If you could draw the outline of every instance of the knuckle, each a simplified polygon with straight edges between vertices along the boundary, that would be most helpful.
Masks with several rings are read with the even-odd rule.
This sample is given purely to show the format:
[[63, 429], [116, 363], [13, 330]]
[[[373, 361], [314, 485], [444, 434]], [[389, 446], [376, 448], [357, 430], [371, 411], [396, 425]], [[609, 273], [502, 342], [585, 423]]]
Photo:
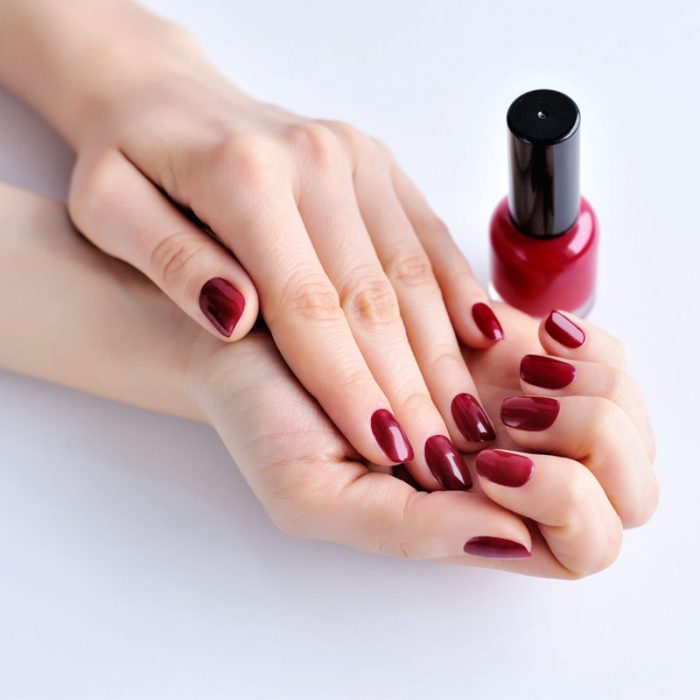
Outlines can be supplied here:
[[600, 545], [589, 566], [589, 573], [596, 573], [610, 567], [617, 559], [621, 550], [623, 538], [623, 530], [622, 523], [618, 523], [609, 527], [606, 533], [607, 537]]
[[317, 167], [325, 167], [335, 164], [340, 158], [342, 152], [341, 144], [333, 130], [320, 122], [314, 121], [309, 121], [291, 125], [287, 128], [286, 135], [289, 142], [309, 161]]
[[387, 278], [366, 279], [362, 284], [356, 284], [342, 296], [341, 306], [349, 316], [358, 322], [370, 326], [379, 326], [395, 323], [400, 320], [400, 314], [397, 297], [393, 288]]
[[397, 392], [395, 401], [397, 412], [405, 413], [405, 415], [424, 416], [431, 412], [435, 411], [434, 405], [431, 400], [427, 390], [422, 390], [414, 386], [411, 386], [404, 390]]
[[256, 189], [264, 187], [280, 170], [280, 160], [278, 148], [270, 138], [256, 135], [232, 135], [228, 134], [216, 139], [208, 161], [210, 168], [217, 172], [223, 173], [224, 177], [234, 177], [236, 185]]
[[308, 320], [319, 321], [335, 321], [340, 318], [342, 312], [338, 294], [335, 288], [326, 280], [315, 273], [301, 277], [297, 276], [293, 277], [285, 287], [279, 307], [279, 313], [288, 313]]
[[433, 238], [451, 238], [451, 234], [446, 222], [433, 212], [432, 211], [426, 215], [422, 222], [422, 228], [426, 236]]
[[465, 363], [459, 352], [458, 347], [449, 347], [442, 349], [439, 347], [434, 349], [434, 353], [429, 363], [431, 368], [437, 375], [444, 376], [454, 376], [464, 372]]
[[623, 524], [627, 528], [632, 528], [641, 526], [648, 522], [654, 514], [658, 505], [659, 495], [659, 487], [658, 480], [652, 475], [647, 487], [637, 500], [632, 503], [626, 505], [621, 515]]
[[369, 136], [349, 123], [341, 121], [324, 121], [323, 124], [329, 128], [346, 147], [356, 154], [372, 151], [378, 153], [382, 153], [389, 150], [383, 144], [376, 139]]
[[568, 519], [572, 521], [576, 520], [588, 502], [593, 478], [590, 472], [584, 468], [573, 471], [558, 495], [557, 500], [563, 511], [568, 514]]
[[580, 579], [594, 574], [609, 568], [617, 559], [621, 550], [623, 537], [623, 530], [622, 525], [619, 521], [615, 524], [611, 524], [609, 528], [606, 530], [604, 539], [597, 541], [591, 551], [586, 552], [577, 566], [570, 568], [571, 578]]
[[198, 239], [188, 232], [175, 232], [164, 237], [153, 249], [150, 255], [150, 269], [156, 277], [166, 285], [181, 281], [186, 277], [188, 269], [192, 261], [202, 253], [207, 247], [207, 242]]
[[368, 370], [364, 369], [350, 369], [342, 368], [337, 368], [336, 373], [332, 376], [321, 377], [320, 380], [323, 386], [349, 398], [366, 396], [368, 389], [373, 382]]
[[68, 203], [68, 207], [71, 217], [78, 228], [88, 227], [110, 213], [119, 202], [119, 188], [112, 170], [100, 160], [88, 164], [80, 163], [72, 180]]
[[404, 257], [400, 257], [387, 266], [387, 276], [393, 282], [402, 284], [408, 286], [424, 286], [437, 285], [432, 266], [426, 255], [418, 253]]
[[621, 408], [610, 399], [601, 397], [592, 397], [588, 400], [595, 401], [595, 409], [591, 426], [593, 434], [601, 444], [611, 441], [613, 444], [617, 437], [617, 433], [620, 417], [623, 412]]

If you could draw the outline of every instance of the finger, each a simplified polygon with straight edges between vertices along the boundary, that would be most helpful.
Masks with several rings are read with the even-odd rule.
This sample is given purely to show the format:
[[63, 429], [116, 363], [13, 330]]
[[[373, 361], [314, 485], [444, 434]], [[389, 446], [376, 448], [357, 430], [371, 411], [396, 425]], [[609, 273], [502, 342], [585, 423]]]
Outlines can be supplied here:
[[476, 469], [483, 492], [494, 502], [513, 512], [536, 522], [551, 552], [565, 568], [577, 575], [587, 575], [607, 567], [617, 558], [622, 540], [622, 523], [599, 483], [588, 469], [574, 460], [548, 455], [528, 454], [498, 450], [484, 450], [476, 457]]
[[626, 366], [626, 360], [623, 346], [619, 341], [600, 329], [570, 314], [557, 311], [553, 311], [540, 323], [539, 332], [539, 338], [546, 352], [555, 356], [599, 363], [622, 369]]
[[166, 200], [157, 188], [117, 151], [107, 151], [98, 164], [78, 164], [71, 189], [70, 212], [77, 226], [102, 250], [131, 264], [149, 277], [182, 309], [205, 329], [220, 339], [237, 340], [245, 336], [254, 324], [258, 313], [258, 299], [252, 281], [230, 252], [199, 228]]
[[632, 527], [646, 522], [652, 515], [658, 499], [658, 486], [645, 448], [636, 429], [627, 415], [617, 404], [599, 397], [567, 396], [558, 398], [535, 396], [521, 396], [504, 399], [501, 410], [501, 418], [514, 442], [526, 450], [566, 456], [584, 463], [599, 481], [625, 526]]
[[490, 306], [486, 294], [474, 276], [469, 264], [442, 221], [432, 210], [418, 189], [398, 166], [394, 165], [392, 173], [394, 190], [420, 241], [429, 259], [442, 292], [453, 325], [461, 342], [472, 348], [485, 348], [504, 338], [503, 327]]
[[406, 462], [414, 458], [414, 450], [402, 427], [390, 410], [391, 404], [372, 374], [354, 338], [341, 307], [338, 293], [325, 272], [313, 247], [291, 192], [281, 189], [274, 183], [258, 183], [255, 188], [242, 184], [237, 194], [225, 196], [226, 178], [222, 174], [212, 179], [212, 186], [201, 201], [202, 211], [210, 212], [208, 217], [225, 242], [233, 248], [254, 281], [260, 297], [263, 316], [283, 357], [303, 385], [315, 398], [357, 451], [369, 461], [381, 465]]
[[367, 229], [385, 272], [396, 292], [402, 317], [414, 355], [435, 403], [439, 407], [454, 441], [462, 450], [471, 451], [483, 448], [484, 443], [495, 440], [494, 429], [481, 403], [478, 391], [464, 360], [439, 287], [429, 260], [404, 210], [396, 197], [390, 180], [381, 167], [372, 168], [360, 166], [355, 175], [355, 185], [359, 204]]
[[521, 385], [523, 393], [545, 396], [596, 396], [607, 399], [617, 404], [630, 418], [646, 447], [650, 460], [653, 461], [655, 454], [655, 443], [643, 395], [639, 388], [626, 372], [611, 366], [575, 360], [563, 360], [543, 355], [527, 355], [522, 358], [520, 366]]
[[309, 235], [321, 262], [339, 294], [340, 302], [354, 337], [373, 375], [389, 400], [394, 413], [417, 449], [408, 469], [424, 488], [471, 488], [471, 477], [457, 449], [447, 437], [448, 429], [432, 398], [408, 340], [395, 290], [385, 273], [359, 211], [352, 180], [352, 173], [349, 166], [331, 180], [313, 181], [302, 189], [298, 202]]

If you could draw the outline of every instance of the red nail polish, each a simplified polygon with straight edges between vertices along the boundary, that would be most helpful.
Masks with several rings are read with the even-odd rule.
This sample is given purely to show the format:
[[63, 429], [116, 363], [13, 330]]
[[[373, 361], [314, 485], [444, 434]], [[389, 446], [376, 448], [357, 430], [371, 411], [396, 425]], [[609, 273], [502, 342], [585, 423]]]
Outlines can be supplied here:
[[578, 348], [585, 342], [586, 336], [583, 330], [562, 314], [557, 311], [551, 311], [545, 322], [545, 330], [556, 341], [569, 348]]
[[534, 471], [534, 462], [523, 455], [497, 450], [484, 450], [477, 455], [476, 462], [476, 470], [479, 475], [496, 484], [511, 487], [520, 487], [529, 481]]
[[524, 545], [507, 539], [487, 536], [480, 536], [469, 539], [464, 546], [464, 552], [471, 555], [490, 558], [505, 559], [525, 559], [530, 557], [531, 553]]
[[593, 305], [599, 228], [594, 209], [579, 193], [579, 163], [580, 113], [575, 103], [567, 96], [553, 90], [536, 90], [518, 97], [509, 108], [507, 118], [510, 146], [510, 180], [509, 195], [499, 203], [493, 215], [490, 228], [491, 248], [491, 290], [493, 298], [499, 298], [533, 316], [541, 318], [552, 308], [559, 308], [583, 317]]
[[504, 337], [504, 333], [501, 325], [492, 309], [487, 304], [481, 303], [475, 303], [472, 308], [472, 315], [475, 322], [481, 332], [489, 339], [495, 341], [501, 341]]
[[466, 490], [472, 488], [472, 480], [465, 462], [453, 444], [445, 435], [434, 435], [426, 440], [425, 447], [425, 458], [431, 472], [444, 488], [448, 490]]
[[559, 403], [556, 399], [548, 397], [520, 396], [507, 398], [503, 401], [501, 409], [501, 419], [504, 424], [512, 428], [529, 431], [540, 431], [549, 428], [557, 418], [559, 411]]
[[378, 409], [373, 414], [371, 418], [371, 428], [377, 442], [389, 459], [396, 463], [401, 463], [410, 461], [414, 458], [414, 453], [411, 445], [406, 435], [395, 417], [387, 409]]
[[245, 305], [245, 298], [231, 283], [222, 278], [214, 278], [205, 283], [200, 293], [199, 304], [202, 311], [220, 333], [226, 337], [230, 337], [243, 312]]
[[561, 389], [571, 384], [575, 377], [576, 369], [573, 365], [550, 357], [534, 355], [527, 355], [522, 358], [520, 368], [520, 375], [524, 382], [547, 389]]
[[495, 431], [487, 415], [477, 400], [471, 394], [463, 393], [454, 397], [451, 406], [452, 415], [459, 430], [468, 441], [478, 443], [492, 441], [496, 438]]

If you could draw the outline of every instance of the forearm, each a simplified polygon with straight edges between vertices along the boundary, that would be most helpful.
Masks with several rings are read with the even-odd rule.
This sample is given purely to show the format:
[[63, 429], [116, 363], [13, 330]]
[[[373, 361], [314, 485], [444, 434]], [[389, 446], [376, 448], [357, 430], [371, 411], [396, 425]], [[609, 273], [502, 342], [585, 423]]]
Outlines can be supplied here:
[[97, 251], [73, 230], [61, 205], [0, 183], [0, 368], [26, 374], [106, 397], [158, 411], [200, 420], [206, 420], [193, 398], [188, 366], [190, 351], [203, 333], [146, 279], [130, 267]]
[[67, 2], [52, 0], [0, 0], [0, 81], [42, 113], [71, 144], [77, 146], [87, 126], [102, 117], [109, 106], [116, 104], [147, 80], [156, 81], [159, 73], [166, 73], [179, 63], [183, 51], [194, 55], [198, 53], [184, 30], [152, 14], [129, 0], [71, 0]]

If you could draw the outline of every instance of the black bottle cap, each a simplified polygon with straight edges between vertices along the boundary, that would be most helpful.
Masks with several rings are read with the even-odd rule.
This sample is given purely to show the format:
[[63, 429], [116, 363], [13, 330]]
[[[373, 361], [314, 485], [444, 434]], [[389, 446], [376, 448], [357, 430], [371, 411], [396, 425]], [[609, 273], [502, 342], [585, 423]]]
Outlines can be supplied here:
[[537, 237], [551, 237], [565, 232], [574, 224], [579, 214], [580, 202], [579, 169], [579, 136], [580, 114], [577, 106], [571, 98], [557, 91], [542, 89], [523, 94], [512, 103], [506, 116], [509, 130], [510, 170], [509, 209], [514, 225], [525, 234]]

